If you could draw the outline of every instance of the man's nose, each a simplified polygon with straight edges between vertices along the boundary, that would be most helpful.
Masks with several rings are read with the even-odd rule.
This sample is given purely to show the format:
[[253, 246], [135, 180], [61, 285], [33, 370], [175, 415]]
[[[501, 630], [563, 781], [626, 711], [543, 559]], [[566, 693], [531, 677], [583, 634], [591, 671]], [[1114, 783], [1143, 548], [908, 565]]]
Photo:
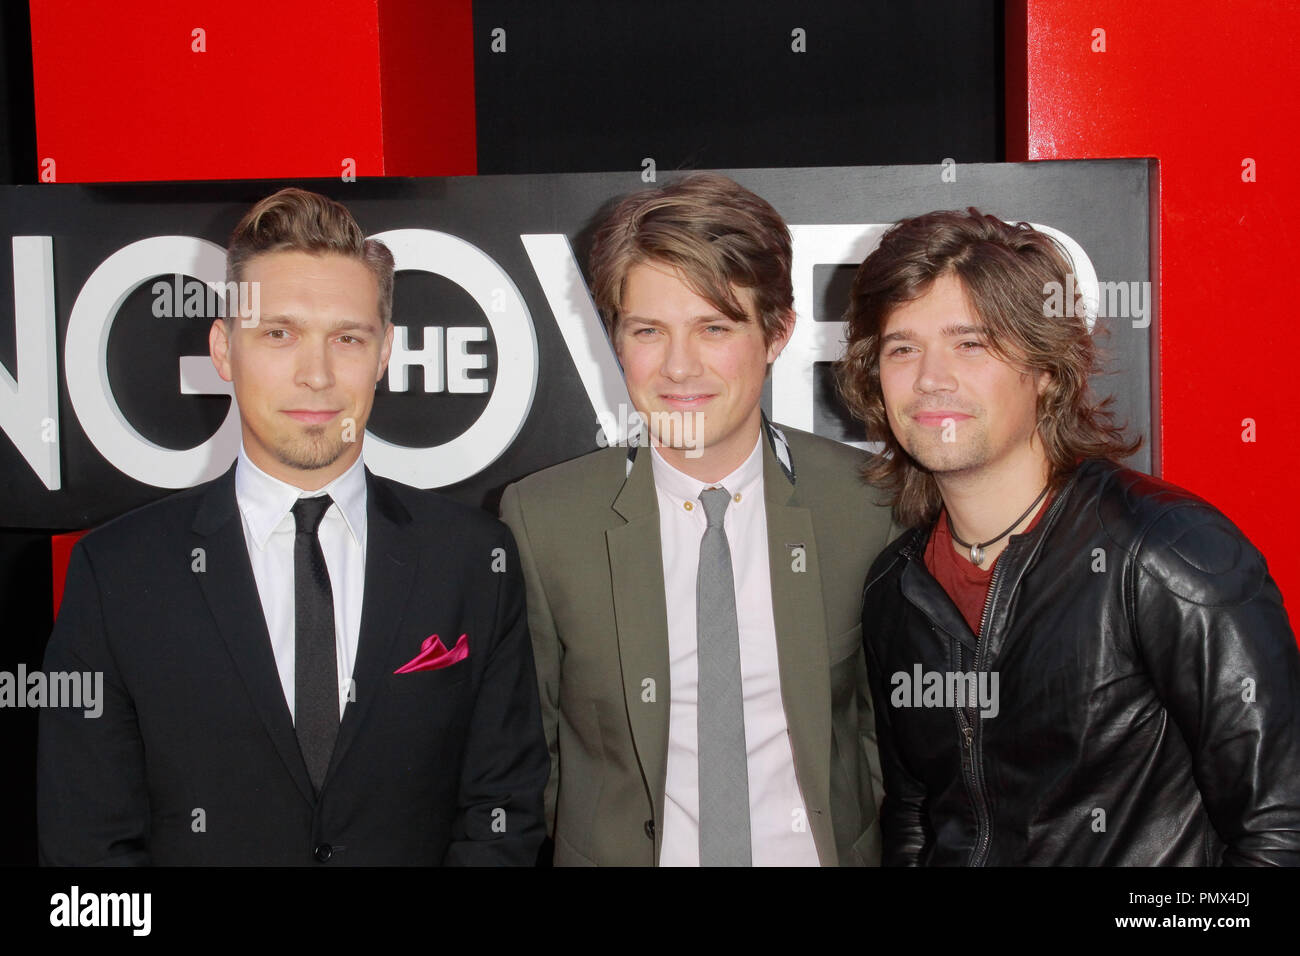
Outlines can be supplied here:
[[954, 365], [955, 359], [945, 348], [931, 349], [922, 350], [916, 369], [917, 374], [914, 386], [915, 390], [922, 393], [952, 391], [956, 389], [957, 383]]
[[330, 387], [333, 383], [332, 361], [327, 340], [305, 339], [299, 344], [296, 382], [316, 390]]
[[673, 381], [684, 381], [698, 374], [701, 368], [698, 351], [698, 346], [691, 334], [674, 335], [669, 334], [661, 372], [664, 376]]

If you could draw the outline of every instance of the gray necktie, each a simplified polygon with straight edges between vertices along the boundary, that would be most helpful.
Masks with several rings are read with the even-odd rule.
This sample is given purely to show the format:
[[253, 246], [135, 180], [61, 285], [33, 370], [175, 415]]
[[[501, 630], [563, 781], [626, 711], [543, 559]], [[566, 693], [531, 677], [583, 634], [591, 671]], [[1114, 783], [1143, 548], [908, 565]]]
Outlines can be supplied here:
[[697, 586], [698, 716], [700, 859], [701, 866], [751, 866], [751, 849], [747, 759], [734, 582], [729, 545], [723, 526], [723, 517], [732, 496], [723, 488], [705, 489], [700, 496], [708, 523], [701, 542]]

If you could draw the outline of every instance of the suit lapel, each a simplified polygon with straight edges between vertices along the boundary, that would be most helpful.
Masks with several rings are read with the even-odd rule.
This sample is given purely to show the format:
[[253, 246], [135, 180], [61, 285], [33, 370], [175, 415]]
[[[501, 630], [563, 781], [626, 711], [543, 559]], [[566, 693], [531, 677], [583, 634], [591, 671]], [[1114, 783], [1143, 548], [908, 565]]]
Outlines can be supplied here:
[[299, 748], [272, 650], [236, 501], [234, 475], [234, 466], [208, 488], [199, 504], [192, 528], [196, 547], [204, 549], [205, 571], [194, 575], [252, 701], [291, 777], [307, 801], [314, 801], [313, 789]]
[[823, 865], [835, 865], [838, 861], [830, 812], [830, 755], [832, 747], [831, 704], [829, 693], [829, 647], [820, 584], [821, 578], [811, 512], [800, 505], [796, 488], [778, 460], [769, 441], [764, 441], [764, 486], [772, 598], [781, 688], [797, 778], [817, 849]]
[[[611, 508], [628, 522], [605, 532], [609, 555], [620, 661], [626, 706], [636, 751], [654, 806], [656, 859], [662, 831], [670, 700], [668, 645], [659, 515], [649, 452], [640, 454]], [[644, 680], [654, 680], [653, 700], [647, 700], [650, 692]]]
[[346, 705], [331, 760], [330, 774], [356, 739], [366, 714], [383, 687], [391, 664], [393, 644], [412, 588], [419, 557], [419, 542], [413, 532], [415, 526], [409, 512], [393, 492], [367, 469], [367, 529], [364, 592], [357, 655], [353, 670], [353, 696]]

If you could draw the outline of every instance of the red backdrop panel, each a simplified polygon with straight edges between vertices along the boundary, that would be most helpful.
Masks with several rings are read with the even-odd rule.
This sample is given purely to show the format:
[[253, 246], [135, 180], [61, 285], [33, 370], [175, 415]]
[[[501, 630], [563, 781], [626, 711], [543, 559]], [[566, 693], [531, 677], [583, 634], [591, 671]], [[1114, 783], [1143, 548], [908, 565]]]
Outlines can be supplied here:
[[67, 572], [73, 547], [77, 541], [87, 533], [85, 530], [53, 535], [51, 539], [52, 590], [54, 616], [57, 617], [65, 588]]
[[380, 50], [382, 93], [384, 174], [391, 176], [475, 175], [477, 150], [471, 0], [419, 0], [412, 2], [386, 0], [380, 4]]
[[[1292, 120], [1300, 78], [1295, 38], [1300, 35], [1300, 5], [1263, 0], [1225, 4], [1203, 0], [1097, 0], [1086, 5], [1047, 0], [1023, 0], [1008, 5], [1008, 160], [1155, 156], [1160, 160], [1159, 358], [1162, 477], [1213, 501], [1262, 549], [1291, 609], [1293, 630], [1300, 593], [1300, 554], [1294, 546], [1294, 501], [1297, 431], [1291, 405], [1293, 300], [1287, 284], [1290, 230], [1300, 217], [1300, 195], [1291, 179], [1290, 162], [1300, 148], [1300, 132]], [[1254, 160], [1256, 182], [1243, 181], [1245, 160]], [[1243, 441], [1247, 418], [1254, 422], [1256, 441]]]
[[39, 164], [51, 159], [59, 182], [340, 176], [351, 159], [357, 176], [474, 173], [473, 68], [470, 0], [278, 0], [272, 3], [249, 0], [127, 0], [101, 5], [72, 0], [31, 0], [31, 15]]

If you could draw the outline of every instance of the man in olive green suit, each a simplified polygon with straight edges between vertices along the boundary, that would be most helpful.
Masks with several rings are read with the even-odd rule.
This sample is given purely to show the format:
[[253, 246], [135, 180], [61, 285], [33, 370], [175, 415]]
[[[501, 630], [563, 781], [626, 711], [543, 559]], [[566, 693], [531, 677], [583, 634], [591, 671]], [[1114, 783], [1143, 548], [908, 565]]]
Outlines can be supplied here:
[[863, 453], [826, 439], [768, 423], [759, 406], [764, 380], [792, 330], [791, 243], [787, 226], [766, 201], [719, 175], [698, 175], [624, 199], [599, 229], [590, 254], [594, 293], [642, 424], [640, 437], [532, 475], [505, 490], [501, 511], [520, 548], [551, 768], [545, 804], [556, 865], [878, 865], [880, 775], [862, 644], [860, 609], [865, 572], [890, 537], [891, 521], [859, 477]]

